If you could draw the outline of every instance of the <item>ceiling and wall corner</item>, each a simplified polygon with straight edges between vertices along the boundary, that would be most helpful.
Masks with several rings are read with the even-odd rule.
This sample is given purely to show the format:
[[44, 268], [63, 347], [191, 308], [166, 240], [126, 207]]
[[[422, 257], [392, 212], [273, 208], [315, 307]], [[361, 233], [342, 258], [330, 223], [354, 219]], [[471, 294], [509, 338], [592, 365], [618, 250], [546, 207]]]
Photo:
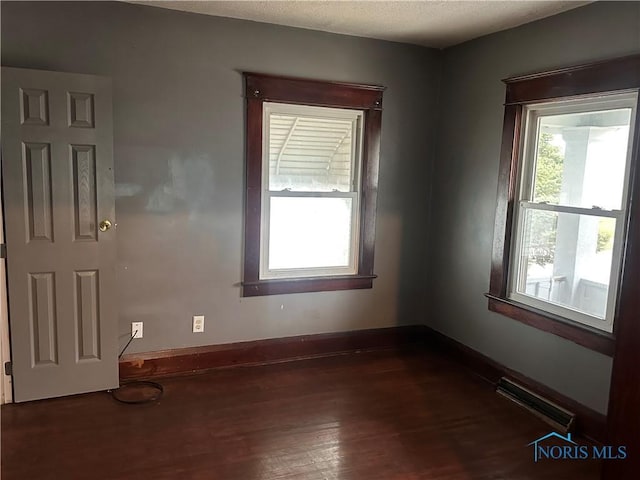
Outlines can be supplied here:
[[268, 23], [411, 44], [435, 48], [443, 48], [458, 44], [484, 35], [511, 28], [591, 3], [587, 1], [568, 0], [552, 1], [528, 0], [510, 1], [468, 0], [366, 1], [273, 0], [269, 1], [199, 1], [183, 0], [171, 1], [144, 0], [131, 2], [182, 11]]

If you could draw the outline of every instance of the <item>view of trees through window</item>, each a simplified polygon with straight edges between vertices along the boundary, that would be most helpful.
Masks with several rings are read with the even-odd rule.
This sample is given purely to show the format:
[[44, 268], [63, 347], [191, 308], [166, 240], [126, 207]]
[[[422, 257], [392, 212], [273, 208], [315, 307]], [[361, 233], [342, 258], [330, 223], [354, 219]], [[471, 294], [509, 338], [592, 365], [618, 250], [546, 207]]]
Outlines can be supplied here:
[[[564, 154], [560, 146], [554, 143], [553, 134], [541, 132], [537, 146], [536, 183], [535, 187], [536, 199], [540, 202], [559, 203], [562, 183]], [[531, 216], [528, 220], [531, 224], [529, 231], [532, 237], [530, 243], [532, 247], [529, 253], [529, 261], [534, 262], [541, 266], [553, 263], [555, 250], [557, 216], [548, 212], [538, 212], [536, 216]]]
[[536, 187], [535, 185], [536, 196], [541, 202], [558, 203], [560, 199], [560, 194], [562, 182], [564, 153], [559, 145], [553, 143], [553, 134], [542, 132], [539, 138], [537, 154], [536, 175]]
[[[546, 202], [552, 204], [560, 204], [560, 195], [562, 187], [564, 164], [564, 152], [561, 146], [562, 140], [556, 139], [552, 133], [540, 132], [537, 148], [536, 177], [535, 194], [537, 202]], [[555, 254], [555, 250], [558, 215], [539, 211], [538, 214], [529, 218], [532, 246], [529, 256], [530, 263], [536, 263], [541, 266], [553, 263]], [[612, 249], [615, 226], [615, 220], [608, 218], [601, 218], [598, 225], [597, 253]]]

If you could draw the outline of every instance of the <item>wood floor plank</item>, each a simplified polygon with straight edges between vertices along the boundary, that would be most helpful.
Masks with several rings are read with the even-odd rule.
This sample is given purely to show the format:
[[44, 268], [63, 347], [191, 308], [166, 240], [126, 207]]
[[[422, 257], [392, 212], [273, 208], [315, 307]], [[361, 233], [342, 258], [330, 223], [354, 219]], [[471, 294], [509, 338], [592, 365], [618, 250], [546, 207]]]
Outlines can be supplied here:
[[549, 426], [498, 395], [484, 383], [438, 353], [419, 351], [389, 351], [345, 355], [272, 365], [217, 370], [205, 374], [163, 379], [164, 397], [152, 405], [125, 405], [116, 402], [105, 392], [2, 407], [2, 476], [3, 480], [147, 479], [268, 480], [525, 480], [542, 479], [565, 480], [597, 480], [601, 463], [588, 460], [565, 460], [533, 462], [533, 451], [525, 445], [551, 430]]

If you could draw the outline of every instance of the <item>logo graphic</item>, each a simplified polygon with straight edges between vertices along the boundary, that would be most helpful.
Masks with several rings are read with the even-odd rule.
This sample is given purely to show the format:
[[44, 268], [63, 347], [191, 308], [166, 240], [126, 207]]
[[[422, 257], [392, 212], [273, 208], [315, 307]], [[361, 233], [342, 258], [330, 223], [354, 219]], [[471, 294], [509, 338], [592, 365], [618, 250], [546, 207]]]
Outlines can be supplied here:
[[[618, 459], [623, 460], [627, 458], [626, 446], [607, 446], [581, 445], [575, 442], [571, 437], [571, 433], [568, 433], [564, 436], [556, 432], [551, 432], [526, 445], [534, 447], [534, 462], [544, 459], [556, 460], [561, 459], [583, 460], [590, 459], [606, 459], [613, 460]], [[545, 442], [551, 439], [558, 439], [563, 445], [545, 445]]]

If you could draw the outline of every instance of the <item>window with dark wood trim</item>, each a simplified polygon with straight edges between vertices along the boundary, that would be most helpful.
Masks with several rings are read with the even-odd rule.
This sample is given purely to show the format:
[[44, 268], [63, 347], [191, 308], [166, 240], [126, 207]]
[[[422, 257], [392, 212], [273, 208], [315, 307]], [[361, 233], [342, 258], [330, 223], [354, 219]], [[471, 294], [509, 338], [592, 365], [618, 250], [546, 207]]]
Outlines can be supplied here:
[[[250, 296], [370, 288], [376, 276], [373, 271], [377, 187], [383, 87], [292, 78], [244, 72], [247, 108], [246, 145], [246, 186], [243, 296]], [[327, 235], [327, 247], [317, 237]], [[337, 243], [336, 252], [329, 251]]]
[[[606, 61], [513, 78], [506, 79], [506, 100], [499, 175], [490, 283], [488, 296], [489, 309], [545, 331], [550, 332], [607, 355], [613, 355], [616, 333], [621, 323], [637, 321], [633, 300], [640, 290], [640, 266], [638, 261], [640, 246], [640, 171], [638, 160], [640, 120], [638, 116], [638, 91], [640, 87], [640, 54]], [[523, 198], [522, 189], [527, 187], [532, 197], [533, 186], [526, 187], [526, 182], [537, 181], [527, 177], [527, 145], [532, 149], [540, 148], [537, 135], [532, 141], [529, 127], [537, 133], [542, 131], [540, 116], [530, 116], [535, 109], [562, 113], [563, 106], [588, 104], [590, 98], [606, 106], [610, 100], [615, 107], [615, 99], [622, 99], [629, 112], [628, 130], [633, 143], [627, 146], [628, 154], [621, 207], [608, 210], [595, 205], [566, 206], [567, 201], [551, 201]], [[609, 217], [618, 221], [613, 241], [617, 242], [619, 268], [615, 269], [615, 251], [611, 277], [617, 288], [609, 303], [612, 327], [596, 328], [576, 320], [572, 312], [562, 313], [562, 308], [545, 308], [545, 302], [528, 301], [523, 295], [513, 295], [515, 285], [522, 281], [521, 268], [513, 256], [525, 245], [519, 232], [525, 229], [522, 211], [526, 209], [556, 215], [583, 215], [591, 219]], [[575, 111], [593, 113], [586, 107]], [[533, 122], [531, 118], [538, 123], [532, 126], [526, 122]], [[602, 106], [596, 113], [604, 111]]]

